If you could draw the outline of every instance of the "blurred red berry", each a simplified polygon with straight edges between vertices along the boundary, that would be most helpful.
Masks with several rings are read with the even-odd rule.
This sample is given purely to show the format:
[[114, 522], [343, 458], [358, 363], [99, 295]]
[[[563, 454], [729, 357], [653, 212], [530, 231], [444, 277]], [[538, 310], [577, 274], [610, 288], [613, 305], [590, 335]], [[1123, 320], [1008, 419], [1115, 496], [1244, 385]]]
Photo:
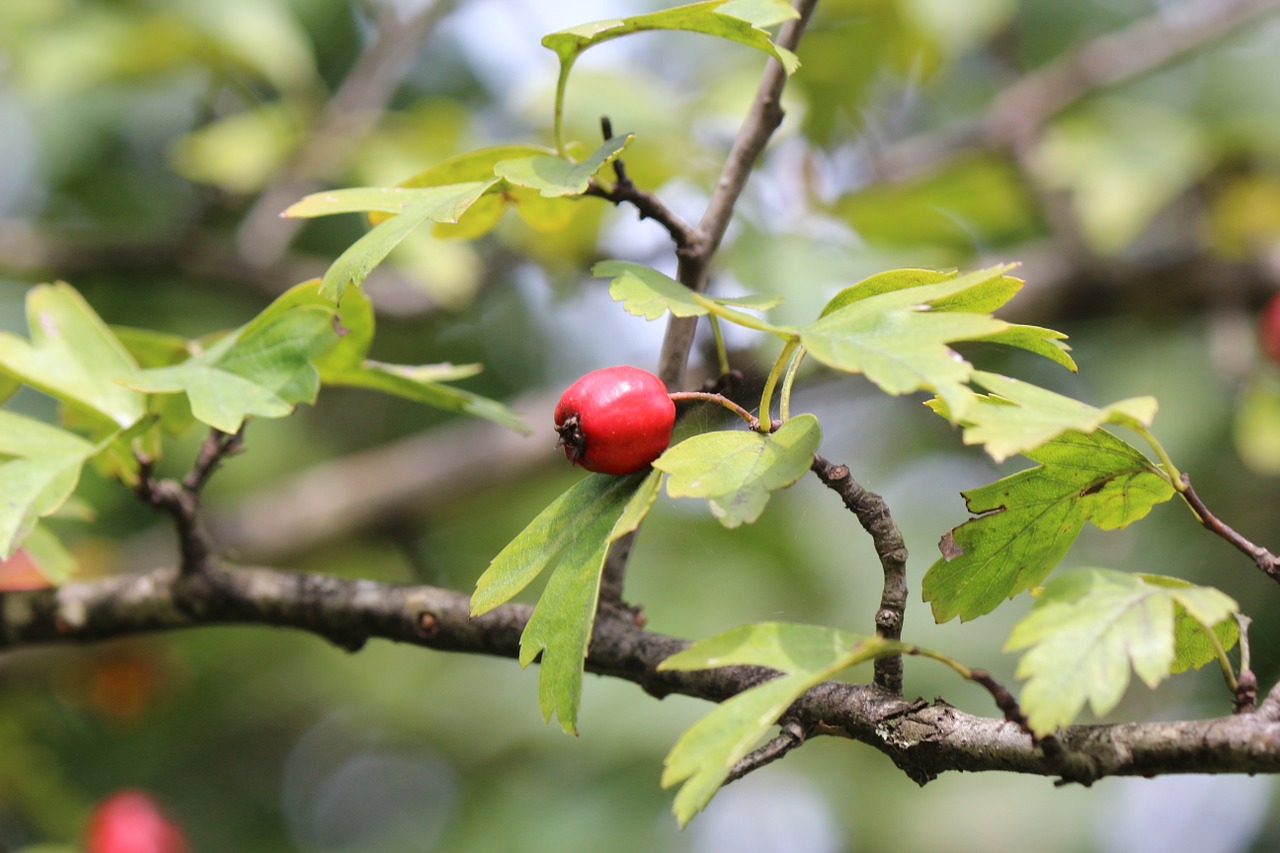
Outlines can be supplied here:
[[1280, 363], [1280, 293], [1271, 298], [1263, 310], [1258, 325], [1258, 337], [1261, 350], [1268, 359], [1275, 363]]
[[87, 832], [87, 853], [187, 853], [188, 848], [183, 832], [163, 815], [154, 799], [147, 792], [136, 790], [124, 790], [110, 795], [99, 803], [90, 820]]
[[641, 471], [662, 454], [670, 442], [676, 410], [662, 381], [647, 371], [628, 366], [617, 366], [593, 371], [580, 378], [564, 392], [555, 410], [554, 421], [568, 459], [589, 471], [618, 475]]

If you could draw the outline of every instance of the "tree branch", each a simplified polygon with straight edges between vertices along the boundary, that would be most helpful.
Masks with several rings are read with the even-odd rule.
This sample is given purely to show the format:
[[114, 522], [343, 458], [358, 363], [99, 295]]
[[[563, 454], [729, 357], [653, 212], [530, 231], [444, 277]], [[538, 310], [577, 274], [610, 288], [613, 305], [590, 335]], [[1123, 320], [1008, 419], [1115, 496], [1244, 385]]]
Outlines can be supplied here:
[[[172, 568], [38, 590], [0, 592], [0, 649], [98, 641], [140, 634], [222, 624], [247, 624], [294, 628], [317, 634], [346, 649], [358, 650], [368, 638], [383, 638], [439, 650], [517, 658], [520, 635], [532, 611], [528, 605], [506, 604], [475, 620], [469, 617], [466, 594], [425, 586], [399, 585], [261, 568], [231, 568], [212, 562], [205, 573], [187, 576]], [[846, 737], [875, 747], [921, 785], [948, 771], [1005, 771], [1058, 778], [1087, 784], [1106, 776], [1144, 776], [1175, 773], [1280, 773], [1280, 698], [1274, 689], [1257, 712], [1199, 721], [1073, 726], [1058, 734], [1062, 755], [1048, 755], [1012, 722], [967, 714], [941, 701], [909, 703], [875, 686], [828, 682], [809, 690], [790, 709], [789, 718], [806, 733]], [[631, 681], [656, 697], [678, 694], [719, 702], [773, 677], [772, 671], [748, 666], [683, 672], [658, 671], [658, 662], [689, 645], [684, 641], [644, 630], [623, 617], [599, 620], [585, 665], [590, 672]]]
[[[816, 453], [811, 469], [826, 486], [836, 492], [872, 538], [876, 553], [880, 557], [884, 579], [881, 602], [875, 617], [877, 633], [886, 639], [900, 640], [908, 594], [906, 579], [906, 564], [908, 556], [904, 540], [885, 503], [880, 496], [865, 489], [853, 479], [847, 466], [833, 464]], [[900, 656], [876, 658], [874, 669], [874, 683], [895, 694], [901, 695], [903, 683], [903, 664]]]
[[1224, 539], [1251, 559], [1257, 567], [1273, 580], [1280, 582], [1280, 558], [1273, 554], [1267, 549], [1252, 542], [1216, 517], [1207, 507], [1191, 485], [1190, 476], [1184, 473], [1181, 478], [1185, 490], [1180, 493], [1195, 513], [1203, 527]]

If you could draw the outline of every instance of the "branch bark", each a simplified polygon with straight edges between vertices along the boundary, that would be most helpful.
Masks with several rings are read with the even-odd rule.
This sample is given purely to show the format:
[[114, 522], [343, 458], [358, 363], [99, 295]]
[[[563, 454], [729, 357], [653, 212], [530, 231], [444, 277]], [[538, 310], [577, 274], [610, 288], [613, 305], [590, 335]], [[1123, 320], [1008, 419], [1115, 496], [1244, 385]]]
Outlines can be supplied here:
[[[382, 638], [445, 651], [517, 658], [520, 634], [532, 611], [528, 605], [508, 604], [474, 620], [468, 616], [468, 597], [462, 593], [426, 586], [397, 585], [262, 568], [230, 567], [216, 563], [194, 576], [170, 568], [47, 589], [0, 593], [0, 649], [101, 641], [118, 637], [221, 624], [247, 624], [301, 629], [325, 638], [344, 649], [358, 650], [368, 638]], [[848, 738], [876, 748], [921, 785], [948, 771], [1003, 771], [1050, 777], [1086, 784], [1106, 776], [1143, 776], [1178, 773], [1280, 773], [1280, 698], [1274, 690], [1256, 712], [1198, 721], [1072, 726], [1057, 736], [1062, 750], [1047, 754], [1011, 721], [970, 715], [940, 700], [909, 702], [875, 686], [829, 681], [810, 690], [789, 710], [788, 719], [807, 737], [826, 735]], [[719, 702], [772, 678], [772, 671], [747, 666], [688, 672], [658, 672], [657, 663], [688, 645], [685, 641], [638, 628], [631, 619], [601, 617], [586, 660], [587, 671], [633, 682], [655, 697], [678, 694]]]

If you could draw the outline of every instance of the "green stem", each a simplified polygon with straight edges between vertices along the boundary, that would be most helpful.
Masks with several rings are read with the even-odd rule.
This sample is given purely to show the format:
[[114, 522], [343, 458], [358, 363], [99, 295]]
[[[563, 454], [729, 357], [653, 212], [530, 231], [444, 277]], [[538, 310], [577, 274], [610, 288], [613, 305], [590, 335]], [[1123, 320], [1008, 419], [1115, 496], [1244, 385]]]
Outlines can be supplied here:
[[728, 307], [697, 292], [690, 292], [691, 298], [711, 314], [745, 328], [770, 333], [787, 340], [798, 340], [798, 332], [794, 329], [773, 325], [753, 316]]
[[731, 370], [727, 354], [727, 351], [718, 317], [714, 313], [707, 316], [715, 339], [718, 362], [719, 376], [727, 376]]
[[1214, 631], [1210, 628], [1204, 632], [1213, 647], [1223, 673], [1227, 685], [1233, 694], [1237, 691], [1238, 683], [1235, 672], [1225, 649]]
[[799, 367], [803, 361], [807, 351], [801, 347], [796, 350], [791, 359], [784, 377], [779, 402], [780, 417], [785, 423], [790, 417], [790, 400], [793, 383]]
[[1174, 464], [1164, 447], [1145, 425], [1135, 419], [1126, 417], [1121, 419], [1121, 423], [1144, 439], [1151, 446], [1160, 462], [1165, 477], [1178, 493], [1184, 493], [1188, 487], [1183, 481], [1182, 474]]
[[566, 157], [566, 148], [563, 135], [563, 125], [564, 103], [568, 77], [573, 64], [573, 59], [565, 61], [562, 57], [555, 95], [553, 120], [554, 128], [554, 136], [557, 153], [560, 157]]
[[772, 420], [771, 414], [772, 408], [772, 397], [779, 380], [792, 355], [799, 345], [799, 341], [793, 339], [787, 341], [774, 364], [766, 381], [759, 408], [762, 432], [767, 432], [771, 430]]

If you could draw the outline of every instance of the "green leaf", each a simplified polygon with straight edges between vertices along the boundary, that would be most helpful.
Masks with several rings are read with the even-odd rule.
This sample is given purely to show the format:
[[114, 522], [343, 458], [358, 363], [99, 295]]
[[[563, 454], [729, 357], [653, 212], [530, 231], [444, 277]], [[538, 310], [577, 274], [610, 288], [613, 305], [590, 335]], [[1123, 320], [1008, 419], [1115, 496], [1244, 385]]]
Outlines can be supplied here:
[[452, 186], [449, 192], [443, 187], [420, 190], [437, 194], [430, 199], [410, 204], [401, 213], [378, 225], [358, 240], [338, 257], [325, 274], [321, 293], [335, 302], [339, 301], [348, 287], [360, 285], [383, 259], [416, 228], [426, 222], [457, 222], [461, 215], [496, 184], [495, 179], [487, 182], [474, 182]]
[[778, 60], [790, 76], [799, 66], [799, 61], [793, 53], [774, 44], [768, 32], [762, 28], [797, 16], [787, 3], [767, 0], [713, 0], [625, 18], [596, 21], [549, 34], [542, 39], [542, 44], [558, 55], [563, 66], [571, 65], [581, 53], [591, 47], [622, 36], [644, 31], [663, 30], [691, 31], [730, 40], [763, 51]]
[[576, 722], [581, 699], [581, 685], [585, 660], [595, 619], [602, 570], [610, 544], [636, 528], [656, 498], [661, 480], [659, 472], [651, 471], [646, 475], [634, 474], [620, 479], [625, 481], [588, 520], [580, 520], [559, 564], [552, 573], [521, 637], [520, 664], [526, 666], [541, 655], [539, 683], [539, 704], [545, 722], [555, 713], [565, 733], [577, 734]]
[[213, 346], [174, 366], [141, 371], [128, 381], [131, 387], [149, 393], [186, 393], [195, 418], [228, 434], [238, 431], [246, 416], [281, 417], [289, 415], [298, 402], [313, 403], [319, 388], [319, 375], [311, 360], [335, 344], [337, 337], [333, 327], [334, 308], [321, 305], [294, 304], [295, 296], [289, 292], [250, 323], [217, 341]]
[[[1138, 577], [1148, 584], [1167, 587], [1178, 590], [1179, 594], [1175, 601], [1174, 629], [1175, 655], [1171, 670], [1173, 674], [1199, 668], [1218, 659], [1218, 649], [1229, 650], [1239, 641], [1239, 626], [1233, 615], [1239, 608], [1233, 600], [1216, 589], [1197, 586], [1181, 579], [1164, 576], [1139, 573]], [[1223, 611], [1231, 615], [1231, 619], [1222, 615]]]
[[416, 366], [388, 364], [366, 359], [357, 367], [327, 372], [322, 375], [327, 385], [363, 388], [387, 393], [444, 410], [483, 418], [528, 435], [533, 432], [520, 416], [497, 401], [441, 383], [474, 375], [481, 370], [480, 365], [433, 364]]
[[708, 803], [738, 761], [745, 757], [795, 700], [807, 690], [844, 669], [875, 657], [901, 652], [901, 644], [875, 637], [864, 637], [826, 627], [779, 623], [765, 623], [739, 627], [696, 643], [663, 661], [658, 669], [685, 671], [736, 665], [754, 665], [778, 670], [782, 675], [724, 701], [682, 735], [666, 758], [661, 784], [664, 788], [683, 783], [674, 803], [674, 811], [682, 827]]
[[1073, 372], [1078, 372], [1077, 366], [1069, 354], [1070, 347], [1062, 342], [1067, 338], [1066, 334], [1050, 329], [1026, 325], [1010, 324], [1007, 329], [977, 340], [1024, 349], [1049, 359]]
[[580, 196], [587, 190], [591, 178], [606, 165], [616, 159], [633, 139], [633, 135], [629, 134], [624, 137], [614, 137], [607, 140], [583, 162], [576, 163], [566, 158], [542, 155], [501, 161], [494, 166], [494, 173], [511, 184], [537, 190], [544, 197], [550, 198]]
[[1091, 433], [1067, 432], [1027, 455], [1041, 465], [964, 493], [968, 510], [978, 515], [944, 535], [941, 545], [943, 556], [928, 569], [922, 583], [923, 600], [930, 603], [935, 620], [941, 624], [959, 615], [963, 622], [989, 612], [1004, 600], [1041, 583], [1064, 556], [1088, 520], [1102, 529], [1116, 529], [1144, 517], [1155, 504], [1168, 500], [1175, 492], [1167, 480], [1140, 452], [1103, 429]]
[[[930, 300], [928, 304], [935, 310], [956, 311], [972, 313], [991, 313], [1003, 306], [1021, 289], [1023, 281], [1002, 273], [1013, 268], [1014, 264], [988, 269], [964, 276], [970, 282], [965, 288], [952, 295]], [[879, 273], [838, 292], [823, 309], [820, 318], [868, 297], [957, 280], [958, 273], [908, 268]]]
[[1017, 677], [1028, 680], [1019, 701], [1032, 729], [1041, 736], [1072, 723], [1087, 701], [1096, 715], [1106, 714], [1117, 705], [1128, 685], [1130, 668], [1152, 689], [1172, 673], [1176, 658], [1175, 633], [1175, 609], [1178, 605], [1206, 631], [1231, 616], [1238, 605], [1219, 591], [1101, 569], [1091, 569], [1069, 574], [1045, 587], [1030, 614], [1015, 626], [1006, 644], [1006, 651], [1027, 650], [1018, 664]]
[[972, 379], [993, 393], [995, 397], [979, 397], [969, 404], [962, 419], [965, 426], [963, 437], [965, 445], [982, 444], [990, 456], [998, 462], [1041, 446], [1066, 431], [1089, 433], [1106, 424], [1137, 422], [1149, 427], [1158, 405], [1153, 397], [1130, 398], [1102, 408], [1097, 408], [1022, 381], [992, 373], [974, 372]]
[[539, 695], [544, 721], [556, 714], [564, 731], [575, 734], [583, 664], [594, 620], [601, 570], [610, 543], [636, 529], [656, 497], [662, 475], [652, 472], [618, 477], [595, 474], [582, 479], [549, 505], [496, 556], [478, 581], [469, 606], [472, 616], [479, 616], [508, 601], [532, 582], [557, 556], [564, 552], [521, 636], [520, 663], [525, 667], [542, 653]]
[[6, 410], [0, 410], [0, 559], [7, 559], [34, 527], [38, 519], [54, 513], [71, 495], [77, 484], [84, 464], [100, 447], [64, 430]]
[[591, 270], [595, 276], [612, 278], [609, 291], [612, 298], [623, 303], [625, 310], [632, 314], [650, 320], [656, 319], [669, 310], [676, 317], [700, 316], [709, 313], [714, 306], [731, 306], [764, 311], [779, 304], [782, 297], [756, 297], [714, 298], [697, 293], [679, 282], [651, 268], [628, 262], [610, 260], [596, 263]]
[[778, 430], [769, 434], [741, 430], [708, 432], [696, 435], [668, 449], [653, 464], [655, 468], [668, 473], [667, 490], [671, 497], [705, 497], [713, 513], [727, 529], [755, 521], [763, 511], [772, 492], [790, 486], [808, 471], [821, 440], [821, 427], [814, 415], [802, 414], [789, 420]]
[[492, 177], [481, 180], [455, 184], [417, 188], [395, 187], [364, 187], [332, 190], [308, 195], [285, 210], [280, 216], [288, 218], [309, 218], [346, 213], [375, 211], [396, 216], [421, 207], [433, 210], [432, 221], [449, 222], [455, 221], [493, 184]]
[[127, 427], [138, 421], [146, 412], [145, 398], [119, 383], [137, 371], [137, 366], [125, 348], [96, 313], [71, 286], [61, 282], [36, 286], [28, 292], [26, 303], [30, 342], [9, 334], [0, 333], [0, 370], [66, 404], [87, 411], [120, 427]]
[[66, 548], [58, 537], [44, 524], [36, 524], [22, 542], [22, 549], [27, 552], [40, 573], [54, 586], [63, 585], [71, 580], [78, 566], [75, 556]]
[[925, 271], [904, 271], [902, 276], [881, 275], [868, 280], [866, 290], [859, 294], [856, 286], [837, 295], [833, 302], [838, 306], [801, 331], [802, 344], [819, 361], [838, 370], [862, 374], [888, 394], [897, 395], [931, 389], [947, 402], [954, 417], [961, 417], [974, 393], [966, 386], [974, 368], [945, 344], [950, 342], [983, 338], [1005, 331], [1007, 324], [986, 314], [949, 309], [947, 305], [992, 304], [996, 295], [1008, 292], [1003, 273], [1012, 268], [1009, 264], [934, 283], [916, 283], [933, 277]]

